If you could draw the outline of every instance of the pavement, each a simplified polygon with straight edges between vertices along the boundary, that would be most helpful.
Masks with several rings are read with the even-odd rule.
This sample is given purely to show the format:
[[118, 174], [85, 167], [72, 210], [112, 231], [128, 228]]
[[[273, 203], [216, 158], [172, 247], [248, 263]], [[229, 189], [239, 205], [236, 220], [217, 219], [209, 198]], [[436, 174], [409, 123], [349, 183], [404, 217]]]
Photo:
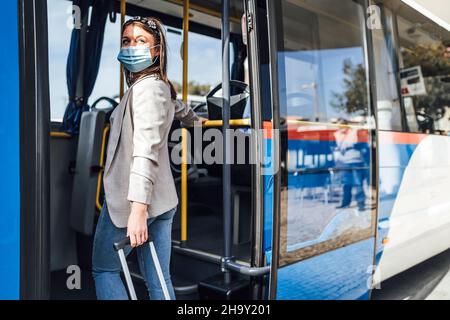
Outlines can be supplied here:
[[434, 289], [427, 297], [426, 300], [450, 300], [450, 270]]
[[450, 300], [450, 249], [408, 270], [381, 283], [381, 288], [372, 292], [372, 299], [377, 300]]

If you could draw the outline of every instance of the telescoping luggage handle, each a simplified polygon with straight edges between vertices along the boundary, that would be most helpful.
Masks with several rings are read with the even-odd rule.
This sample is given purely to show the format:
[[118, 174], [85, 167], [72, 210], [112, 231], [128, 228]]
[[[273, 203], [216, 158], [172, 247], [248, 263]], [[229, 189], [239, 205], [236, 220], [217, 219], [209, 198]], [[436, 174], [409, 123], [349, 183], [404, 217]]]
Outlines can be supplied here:
[[[114, 248], [118, 253], [122, 267], [125, 277], [130, 296], [132, 300], [137, 300], [136, 294], [124, 252], [124, 248], [130, 244], [130, 238], [127, 237], [113, 244]], [[149, 235], [147, 241], [143, 244], [144, 246], [147, 242], [149, 245], [151, 255], [155, 268], [157, 272], [158, 278], [164, 294], [165, 300], [170, 300], [170, 296], [168, 290], [162, 271], [156, 251], [153, 241]]]

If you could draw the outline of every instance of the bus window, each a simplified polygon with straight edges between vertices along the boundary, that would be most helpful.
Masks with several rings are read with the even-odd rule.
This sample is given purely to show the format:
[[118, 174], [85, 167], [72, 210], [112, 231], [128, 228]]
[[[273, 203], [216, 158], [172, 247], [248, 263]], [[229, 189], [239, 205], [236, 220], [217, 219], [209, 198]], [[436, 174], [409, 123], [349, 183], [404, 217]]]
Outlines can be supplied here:
[[378, 129], [382, 130], [397, 131], [402, 131], [401, 112], [399, 94], [399, 89], [397, 84], [396, 71], [398, 67], [396, 65], [396, 53], [394, 45], [394, 32], [393, 21], [394, 17], [391, 11], [387, 7], [382, 7], [383, 12], [381, 17], [383, 28], [372, 30], [373, 50], [374, 52], [376, 83]]
[[[368, 113], [366, 82], [366, 75], [363, 42], [365, 37], [358, 26], [361, 18], [357, 11], [349, 11], [348, 13], [334, 12], [340, 10], [330, 8], [330, 14], [311, 14], [306, 9], [288, 2], [283, 2], [285, 16], [283, 21], [284, 35], [284, 50], [279, 52], [279, 63], [284, 65], [286, 86], [279, 89], [286, 92], [284, 104], [286, 108], [285, 112], [290, 118], [294, 117], [300, 120], [326, 122], [332, 122], [340, 118], [350, 121], [364, 121]], [[345, 19], [345, 24], [339, 19]]]
[[[91, 104], [101, 97], [108, 97], [116, 99], [118, 102], [119, 92], [119, 73], [120, 65], [117, 61], [117, 52], [119, 52], [120, 46], [120, 42], [117, 35], [120, 34], [120, 22], [116, 21], [114, 24], [107, 19], [105, 27], [104, 39], [102, 53], [99, 70], [94, 88], [89, 100], [90, 104]], [[110, 103], [106, 103], [103, 105], [97, 105], [96, 108], [110, 107]]]
[[[213, 87], [221, 82], [221, 39], [210, 36], [189, 31], [188, 58], [188, 102], [193, 107], [197, 106], [206, 102], [206, 96]], [[178, 98], [182, 99], [182, 69], [183, 63], [181, 54], [182, 50], [182, 30], [171, 27], [167, 29], [167, 36], [169, 55], [169, 62], [168, 75], [178, 93]], [[231, 56], [230, 58], [233, 62], [233, 51], [231, 50]], [[203, 108], [201, 111], [206, 112], [206, 108]], [[208, 68], [203, 67], [208, 64]]]
[[[69, 52], [72, 30], [72, 26], [69, 22], [71, 13], [72, 3], [67, 1], [55, 0], [48, 0], [48, 24], [49, 52], [49, 72], [50, 94], [50, 109], [52, 122], [62, 122], [65, 110], [69, 101], [68, 95], [66, 71], [67, 58]], [[94, 89], [89, 98], [90, 105], [99, 98], [104, 96], [112, 98], [117, 98], [119, 93], [119, 65], [116, 59], [120, 44], [119, 37], [120, 23], [112, 23], [107, 19], [104, 36], [102, 53], [99, 70]], [[107, 102], [105, 107], [110, 107]], [[101, 108], [100, 104], [96, 107]]]
[[410, 131], [414, 132], [447, 134], [450, 130], [450, 84], [448, 80], [450, 75], [450, 33], [419, 14], [415, 13], [397, 17], [398, 24], [401, 58], [403, 64], [400, 72], [401, 88]]
[[[221, 39], [208, 35], [195, 32], [189, 31], [188, 50], [188, 103], [201, 115], [207, 117], [206, 96], [217, 84], [221, 82], [221, 59], [222, 55], [221, 46]], [[167, 36], [169, 56], [169, 62], [168, 75], [178, 94], [178, 99], [182, 99], [182, 76], [183, 72], [182, 47], [182, 30], [172, 27], [167, 27]], [[230, 43], [230, 61], [234, 61], [234, 54], [233, 45]], [[203, 67], [208, 64], [208, 68]]]
[[50, 106], [51, 120], [55, 122], [62, 122], [65, 110], [68, 102], [68, 98], [66, 80], [66, 66], [70, 43], [70, 36], [73, 29], [66, 25], [69, 17], [69, 11], [72, 5], [69, 1], [48, 0], [48, 32], [49, 46], [48, 50], [49, 54], [49, 73], [50, 95]]

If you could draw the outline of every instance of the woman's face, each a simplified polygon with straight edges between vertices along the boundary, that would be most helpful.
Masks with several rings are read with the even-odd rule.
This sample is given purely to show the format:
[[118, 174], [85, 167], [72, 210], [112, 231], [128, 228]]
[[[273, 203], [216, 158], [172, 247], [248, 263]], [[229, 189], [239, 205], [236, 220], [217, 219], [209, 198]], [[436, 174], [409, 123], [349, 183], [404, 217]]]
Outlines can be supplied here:
[[155, 46], [156, 44], [154, 36], [139, 26], [134, 25], [130, 25], [125, 28], [122, 37], [122, 48], [126, 48], [136, 46], [146, 46], [151, 48], [150, 50], [152, 57], [159, 56], [159, 46]]

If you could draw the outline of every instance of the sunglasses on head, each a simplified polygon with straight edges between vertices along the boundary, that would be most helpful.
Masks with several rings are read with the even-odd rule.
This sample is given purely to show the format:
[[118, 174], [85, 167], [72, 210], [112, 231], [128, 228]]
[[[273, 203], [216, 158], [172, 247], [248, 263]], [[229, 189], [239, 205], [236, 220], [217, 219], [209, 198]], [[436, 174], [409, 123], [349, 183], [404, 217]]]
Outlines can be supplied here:
[[157, 32], [159, 32], [159, 31], [156, 24], [153, 20], [150, 20], [147, 18], [139, 16], [136, 16], [126, 21], [123, 26], [125, 26], [133, 22], [139, 22], [145, 25], [149, 28]]

